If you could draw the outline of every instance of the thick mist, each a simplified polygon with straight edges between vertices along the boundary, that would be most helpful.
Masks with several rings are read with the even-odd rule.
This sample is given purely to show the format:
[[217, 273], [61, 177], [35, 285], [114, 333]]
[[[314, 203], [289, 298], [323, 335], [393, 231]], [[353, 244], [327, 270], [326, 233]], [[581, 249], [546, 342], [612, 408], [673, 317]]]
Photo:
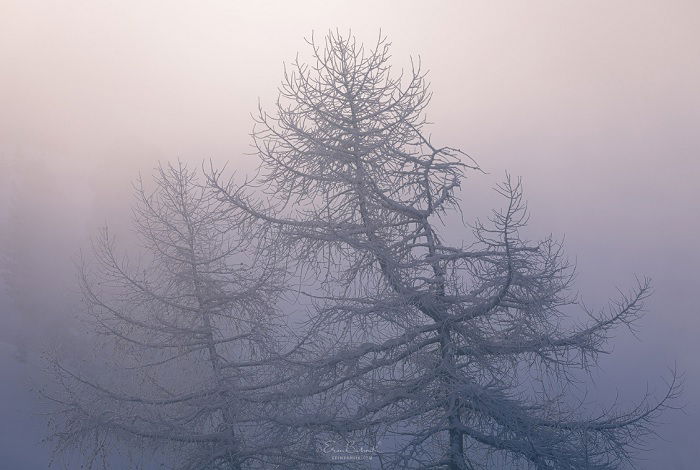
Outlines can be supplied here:
[[[284, 63], [307, 51], [304, 37], [338, 27], [371, 44], [382, 31], [391, 41], [395, 69], [419, 58], [429, 74], [433, 96], [428, 112], [435, 142], [460, 148], [474, 158], [488, 174], [475, 174], [462, 185], [462, 209], [467, 223], [497, 202], [490, 188], [507, 172], [523, 178], [531, 219], [527, 233], [565, 238], [566, 252], [577, 265], [577, 287], [586, 305], [598, 306], [635, 283], [635, 275], [652, 277], [654, 293], [634, 334], [618, 331], [613, 355], [603, 358], [594, 378], [594, 394], [602, 400], [614, 399], [619, 390], [623, 405], [639, 400], [647, 389], [662, 390], [669, 366], [685, 373], [684, 412], [665, 413], [651, 449], [639, 463], [639, 468], [691, 469], [698, 460], [700, 373], [696, 335], [700, 328], [694, 294], [700, 289], [698, 239], [700, 93], [700, 9], [694, 2], [503, 2], [446, 2], [432, 6], [424, 2], [176, 2], [48, 2], [11, 0], [0, 3], [0, 242], [3, 284], [0, 301], [0, 467], [33, 469], [47, 467], [49, 451], [40, 441], [46, 432], [39, 402], [29, 388], [42, 384], [41, 354], [55, 345], [83, 345], [76, 267], [82, 252], [89, 257], [91, 237], [106, 223], [129, 248], [134, 239], [130, 228], [133, 181], [141, 174], [148, 180], [156, 163], [180, 159], [196, 168], [205, 161], [240, 172], [252, 171], [257, 163], [251, 147], [252, 112], [274, 103]], [[454, 240], [466, 232], [458, 213], [446, 223]]]

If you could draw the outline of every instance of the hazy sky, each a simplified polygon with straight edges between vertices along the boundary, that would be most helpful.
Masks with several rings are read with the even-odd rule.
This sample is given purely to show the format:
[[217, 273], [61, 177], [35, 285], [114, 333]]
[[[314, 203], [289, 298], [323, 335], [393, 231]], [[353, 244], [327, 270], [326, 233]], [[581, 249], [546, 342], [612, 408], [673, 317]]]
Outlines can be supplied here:
[[17, 458], [21, 443], [39, 439], [35, 419], [29, 416], [31, 401], [7, 408], [7, 401], [17, 399], [24, 370], [6, 357], [19, 335], [32, 344], [45, 344], [50, 325], [70, 325], [73, 272], [71, 261], [105, 220], [120, 227], [129, 216], [129, 184], [141, 170], [147, 175], [155, 161], [179, 158], [198, 164], [204, 157], [243, 170], [255, 166], [250, 150], [251, 111], [273, 102], [284, 62], [307, 53], [303, 37], [333, 29], [351, 30], [363, 41], [374, 42], [380, 30], [390, 38], [397, 69], [419, 54], [430, 75], [434, 97], [428, 112], [435, 142], [459, 147], [474, 157], [490, 175], [474, 177], [464, 184], [464, 215], [484, 209], [493, 199], [487, 189], [506, 171], [523, 177], [532, 215], [531, 233], [566, 237], [567, 252], [578, 264], [578, 286], [586, 303], [601, 306], [618, 288], [632, 287], [635, 274], [652, 276], [656, 290], [635, 338], [622, 332], [596, 381], [600, 394], [640, 398], [646, 386], [660, 391], [661, 378], [674, 363], [686, 374], [685, 413], [668, 413], [659, 429], [662, 437], [640, 468], [692, 469], [700, 460], [700, 368], [698, 364], [700, 317], [695, 297], [700, 288], [698, 273], [700, 146], [700, 3], [676, 1], [381, 2], [351, 1], [65, 1], [0, 0], [0, 234], [4, 251], [19, 264], [16, 290], [35, 293], [17, 304], [4, 295], [0, 320], [1, 362], [1, 401], [0, 459]]

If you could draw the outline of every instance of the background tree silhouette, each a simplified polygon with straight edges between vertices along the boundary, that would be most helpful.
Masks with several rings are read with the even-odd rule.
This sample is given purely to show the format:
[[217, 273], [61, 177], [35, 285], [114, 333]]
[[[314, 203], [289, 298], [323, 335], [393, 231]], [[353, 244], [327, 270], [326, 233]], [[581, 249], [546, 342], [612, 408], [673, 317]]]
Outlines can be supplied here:
[[109, 456], [118, 441], [132, 447], [153, 447], [176, 468], [197, 469], [269, 468], [279, 461], [281, 450], [296, 444], [267, 418], [277, 404], [265, 400], [265, 392], [282, 376], [272, 369], [279, 323], [275, 303], [285, 271], [278, 268], [275, 255], [257, 246], [258, 240], [247, 237], [228, 216], [212, 193], [199, 183], [195, 172], [181, 164], [158, 167], [151, 194], [140, 180], [136, 187], [135, 226], [145, 252], [140, 262], [117, 254], [113, 238], [105, 227], [94, 245], [96, 267], [86, 262], [82, 267], [83, 294], [95, 332], [104, 339], [100, 344], [109, 358], [106, 371], [95, 371], [94, 358], [79, 363], [57, 354], [51, 362], [52, 369], [62, 388], [49, 396], [59, 405], [53, 436], [59, 451], [79, 449], [87, 467], [109, 462]]

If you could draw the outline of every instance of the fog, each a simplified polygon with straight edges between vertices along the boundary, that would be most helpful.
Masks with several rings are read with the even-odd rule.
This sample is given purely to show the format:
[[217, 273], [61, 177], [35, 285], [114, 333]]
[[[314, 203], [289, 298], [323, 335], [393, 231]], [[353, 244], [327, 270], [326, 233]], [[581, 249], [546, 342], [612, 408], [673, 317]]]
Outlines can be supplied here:
[[[16, 469], [46, 468], [49, 458], [40, 403], [27, 387], [42, 382], [40, 354], [53, 344], [78, 341], [79, 300], [75, 264], [100, 226], [106, 223], [128, 241], [132, 182], [140, 173], [148, 177], [156, 162], [180, 159], [197, 167], [204, 160], [245, 172], [256, 168], [251, 146], [252, 112], [273, 104], [285, 63], [308, 50], [303, 38], [337, 28], [372, 43], [382, 31], [391, 40], [395, 68], [408, 67], [410, 57], [419, 58], [429, 74], [433, 98], [427, 111], [435, 142], [462, 148], [488, 173], [473, 176], [461, 185], [464, 217], [483, 213], [495, 201], [489, 188], [507, 171], [523, 178], [531, 216], [529, 233], [565, 238], [566, 251], [577, 264], [577, 287], [587, 305], [600, 305], [643, 275], [653, 278], [654, 293], [634, 335], [620, 330], [614, 341], [614, 354], [604, 357], [594, 379], [594, 393], [607, 400], [619, 391], [624, 403], [634, 403], [648, 388], [659, 391], [674, 364], [685, 376], [682, 411], [665, 413], [650, 450], [639, 463], [639, 468], [692, 469], [700, 459], [700, 415], [699, 318], [695, 295], [700, 289], [698, 249], [700, 152], [700, 7], [694, 2], [422, 2], [251, 2], [63, 1], [4, 0], [0, 5], [0, 229], [4, 289], [0, 297], [0, 466]], [[456, 213], [451, 235], [459, 238], [461, 223]]]

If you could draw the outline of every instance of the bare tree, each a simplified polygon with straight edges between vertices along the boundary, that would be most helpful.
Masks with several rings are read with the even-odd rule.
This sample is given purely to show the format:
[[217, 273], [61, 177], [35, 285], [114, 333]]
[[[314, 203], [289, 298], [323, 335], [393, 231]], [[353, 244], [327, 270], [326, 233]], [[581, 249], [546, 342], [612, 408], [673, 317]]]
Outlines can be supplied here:
[[286, 70], [274, 113], [260, 110], [253, 136], [262, 167], [256, 177], [239, 185], [212, 168], [208, 178], [233, 217], [253, 230], [277, 231], [284, 241], [272, 248], [293, 260], [301, 274], [319, 277], [320, 282], [304, 292], [314, 302], [310, 341], [305, 343], [303, 356], [287, 359], [302, 369], [303, 385], [287, 389], [287, 396], [306, 397], [306, 403], [333, 403], [326, 411], [318, 406], [288, 420], [343, 436], [374, 429], [393, 449], [382, 448], [381, 465], [388, 468], [445, 468], [450, 470], [505, 466], [544, 469], [610, 469], [628, 461], [650, 428], [651, 421], [677, 392], [674, 378], [665, 397], [655, 402], [650, 397], [630, 411], [608, 409], [588, 417], [566, 393], [575, 369], [589, 370], [604, 350], [613, 328], [630, 325], [639, 315], [650, 288], [647, 279], [606, 309], [570, 315], [577, 303], [569, 292], [573, 272], [555, 239], [528, 243], [519, 233], [528, 220], [520, 181], [509, 178], [497, 188], [506, 204], [486, 222], [475, 221], [468, 244], [453, 247], [443, 241], [440, 228], [458, 208], [457, 190], [468, 172], [479, 169], [475, 162], [459, 149], [434, 145], [426, 133], [425, 109], [431, 96], [419, 63], [397, 77], [390, 73], [389, 43], [382, 38], [369, 50], [351, 38], [332, 32], [321, 42], [309, 41], [313, 58], [308, 64], [298, 59]]
[[173, 467], [187, 469], [274, 468], [286, 448], [295, 445], [280, 427], [275, 427], [266, 416], [274, 413], [275, 403], [264, 397], [275, 396], [274, 387], [285, 382], [271, 366], [275, 354], [278, 317], [275, 304], [284, 274], [273, 254], [262, 249], [233, 223], [211, 192], [199, 184], [196, 173], [181, 164], [157, 168], [152, 195], [140, 180], [136, 187], [135, 226], [145, 251], [143, 259], [137, 263], [117, 254], [112, 236], [104, 229], [95, 244], [96, 269], [83, 264], [81, 275], [84, 297], [94, 329], [104, 340], [99, 344], [106, 352], [106, 373], [91, 373], [94, 364], [72, 364], [60, 355], [52, 360], [53, 371], [62, 387], [50, 397], [60, 405], [53, 437], [60, 452], [78, 448], [88, 467], [101, 463], [109, 467], [110, 454], [119, 441], [127, 447], [147, 447], [170, 459]]

